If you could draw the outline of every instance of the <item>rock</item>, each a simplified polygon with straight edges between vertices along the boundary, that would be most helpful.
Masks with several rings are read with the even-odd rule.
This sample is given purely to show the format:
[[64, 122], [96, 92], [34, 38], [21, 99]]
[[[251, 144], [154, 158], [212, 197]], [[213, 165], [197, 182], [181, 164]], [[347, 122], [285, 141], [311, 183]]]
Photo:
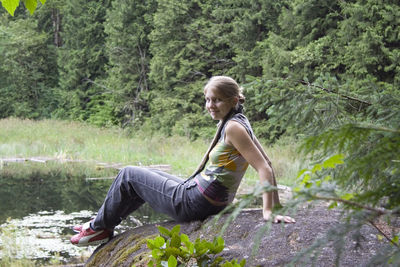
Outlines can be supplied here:
[[[294, 216], [296, 220], [296, 224], [269, 224], [262, 221], [261, 209], [244, 210], [238, 216], [228, 227], [223, 235], [226, 249], [218, 255], [228, 259], [241, 259], [245, 258], [247, 262], [246, 266], [285, 266], [294, 258], [297, 253], [308, 247], [319, 238], [323, 237], [331, 228], [339, 226], [340, 211], [329, 209], [322, 205], [317, 206], [300, 208]], [[153, 238], [159, 234], [157, 224], [170, 229], [178, 223], [172, 221], [163, 223], [141, 226], [118, 235], [107, 243], [97, 248], [84, 266], [133, 266], [146, 266], [147, 258], [150, 253], [146, 244], [146, 238]], [[340, 266], [364, 266], [379, 248], [385, 246], [387, 242], [378, 240], [377, 236], [378, 232], [369, 225], [364, 225], [361, 230], [363, 238], [358, 249], [352, 240], [344, 243], [344, 251], [341, 257]], [[216, 225], [212, 223], [216, 221], [214, 217], [208, 219], [203, 222], [198, 221], [187, 223], [181, 223], [181, 232], [187, 234], [193, 242], [198, 237], [211, 240], [216, 236], [229, 215], [225, 214]], [[329, 245], [320, 250], [320, 254], [315, 257], [315, 266], [335, 266], [336, 253], [333, 245]], [[311, 266], [311, 258], [307, 257], [301, 261]], [[259, 248], [252, 257], [257, 240], [259, 240]], [[267, 224], [271, 228], [263, 233], [260, 232]]]

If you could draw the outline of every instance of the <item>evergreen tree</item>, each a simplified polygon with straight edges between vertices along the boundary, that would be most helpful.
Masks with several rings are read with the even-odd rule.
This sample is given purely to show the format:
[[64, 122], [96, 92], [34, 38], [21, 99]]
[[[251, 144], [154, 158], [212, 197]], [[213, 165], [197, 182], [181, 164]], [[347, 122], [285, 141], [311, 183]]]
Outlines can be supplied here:
[[213, 20], [211, 31], [215, 32], [214, 46], [218, 48], [212, 53], [219, 53], [225, 50], [230, 51], [225, 56], [226, 66], [223, 68], [224, 74], [232, 76], [241, 82], [246, 82], [246, 76], [253, 76], [257, 77], [262, 75], [262, 52], [257, 48], [257, 43], [267, 38], [270, 31], [276, 31], [278, 26], [278, 18], [280, 14], [280, 10], [286, 5], [286, 1], [265, 1], [253, 0], [249, 1], [241, 0], [240, 1], [233, 0], [229, 1], [219, 1], [212, 10]]
[[105, 82], [107, 91], [104, 95], [108, 102], [109, 109], [115, 120], [124, 125], [137, 123], [143, 118], [143, 114], [148, 109], [141, 92], [147, 92], [150, 88], [150, 84], [148, 79], [149, 69], [149, 63], [151, 56], [149, 49], [150, 43], [148, 36], [152, 28], [152, 16], [156, 8], [156, 1], [138, 1], [116, 0], [112, 3], [112, 8], [107, 13], [107, 19], [105, 25], [107, 52], [109, 59], [109, 66], [107, 69], [108, 78]]
[[[153, 129], [160, 129], [168, 135], [176, 125], [175, 130], [179, 132], [183, 129], [188, 129], [187, 135], [194, 137], [199, 134], [190, 125], [196, 122], [199, 128], [204, 124], [204, 118], [201, 114], [203, 110], [203, 96], [201, 89], [204, 81], [211, 73], [211, 67], [216, 60], [211, 53], [212, 45], [210, 38], [205, 37], [209, 24], [207, 17], [203, 13], [207, 6], [211, 5], [211, 1], [192, 1], [160, 0], [153, 18], [154, 28], [150, 35], [151, 44], [150, 49], [152, 56], [150, 64], [150, 77], [152, 84], [152, 92], [148, 95], [151, 117], [149, 123]], [[219, 65], [215, 64], [213, 68], [217, 70]]]
[[[279, 29], [263, 41], [258, 43], [259, 49], [263, 51], [263, 77], [267, 83], [256, 83], [250, 86], [249, 94], [254, 101], [255, 109], [249, 112], [256, 118], [260, 110], [269, 120], [258, 125], [265, 137], [273, 139], [288, 130], [300, 133], [302, 129], [292, 127], [291, 124], [300, 113], [296, 110], [297, 103], [303, 103], [314, 108], [312, 112], [308, 109], [302, 109], [308, 112], [307, 119], [317, 115], [321, 123], [328, 126], [333, 120], [341, 120], [342, 114], [352, 114], [356, 117], [360, 109], [364, 110], [366, 105], [359, 105], [360, 101], [349, 102], [339, 109], [334, 100], [336, 93], [357, 99], [363, 99], [367, 102], [387, 90], [393, 90], [398, 82], [396, 77], [398, 62], [395, 55], [399, 52], [393, 37], [398, 34], [399, 22], [395, 15], [399, 8], [398, 4], [388, 2], [384, 5], [380, 5], [377, 1], [355, 1], [351, 2], [335, 1], [304, 1], [291, 2], [290, 6], [281, 13], [279, 20]], [[313, 83], [321, 88], [316, 92], [305, 85]], [[324, 102], [315, 102], [317, 94], [319, 99], [325, 98]], [[309, 125], [305, 122], [301, 124], [306, 129]]]
[[105, 66], [108, 61], [105, 52], [105, 42], [104, 23], [106, 15], [106, 11], [110, 6], [110, 1], [89, 1], [73, 0], [67, 2], [62, 12], [63, 16], [62, 31], [61, 37], [63, 41], [63, 46], [58, 49], [59, 54], [58, 61], [58, 68], [60, 76], [59, 83], [62, 94], [60, 102], [60, 107], [56, 116], [67, 117], [80, 120], [88, 120], [92, 114], [90, 109], [97, 109], [97, 105], [102, 105], [101, 93], [105, 90], [96, 82], [105, 77]]
[[197, 126], [203, 127], [207, 122], [203, 115], [203, 94], [201, 89], [208, 78], [213, 75], [230, 75], [244, 83], [246, 75], [260, 75], [261, 66], [259, 51], [254, 51], [257, 42], [266, 37], [270, 29], [276, 28], [277, 19], [282, 3], [276, 3], [272, 1], [179, 1], [170, 1], [160, 1], [154, 17], [154, 29], [150, 34], [151, 42], [150, 48], [153, 56], [151, 62], [150, 77], [152, 81], [153, 89], [158, 90], [150, 95], [150, 113], [152, 114], [151, 123], [157, 129], [161, 128], [166, 132], [174, 131], [195, 137], [199, 134], [199, 129], [195, 130]]
[[55, 108], [56, 103], [54, 100], [54, 87], [56, 83], [57, 72], [54, 67], [55, 57], [55, 48], [47, 46], [47, 34], [38, 30], [36, 18], [31, 17], [19, 16], [18, 19], [10, 19], [7, 14], [6, 16], [1, 17], [0, 32], [0, 56], [1, 60], [0, 69], [0, 113], [2, 118], [10, 116], [15, 116], [25, 118], [38, 118], [49, 117], [51, 113]]

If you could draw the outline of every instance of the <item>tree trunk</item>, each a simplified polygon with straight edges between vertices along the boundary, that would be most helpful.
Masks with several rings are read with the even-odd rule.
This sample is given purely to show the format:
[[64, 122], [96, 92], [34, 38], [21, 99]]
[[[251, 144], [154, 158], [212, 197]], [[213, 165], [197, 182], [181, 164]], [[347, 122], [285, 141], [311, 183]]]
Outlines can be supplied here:
[[61, 18], [60, 13], [58, 9], [53, 9], [52, 11], [52, 15], [54, 34], [54, 44], [56, 47], [60, 47], [62, 46], [62, 42], [60, 34], [61, 28]]

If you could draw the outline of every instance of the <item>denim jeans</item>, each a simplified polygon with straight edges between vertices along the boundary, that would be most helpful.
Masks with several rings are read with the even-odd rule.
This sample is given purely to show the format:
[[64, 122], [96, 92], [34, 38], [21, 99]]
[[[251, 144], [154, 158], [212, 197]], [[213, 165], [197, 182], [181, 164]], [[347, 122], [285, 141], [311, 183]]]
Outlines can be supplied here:
[[215, 206], [205, 199], [197, 187], [197, 184], [192, 180], [184, 180], [159, 170], [136, 167], [124, 167], [119, 173], [111, 185], [104, 202], [99, 210], [97, 215], [91, 225], [94, 230], [107, 229], [112, 229], [116, 226], [131, 213], [137, 209], [146, 202], [155, 210], [168, 215], [178, 222], [197, 220], [202, 220], [211, 215], [216, 214], [226, 207]]

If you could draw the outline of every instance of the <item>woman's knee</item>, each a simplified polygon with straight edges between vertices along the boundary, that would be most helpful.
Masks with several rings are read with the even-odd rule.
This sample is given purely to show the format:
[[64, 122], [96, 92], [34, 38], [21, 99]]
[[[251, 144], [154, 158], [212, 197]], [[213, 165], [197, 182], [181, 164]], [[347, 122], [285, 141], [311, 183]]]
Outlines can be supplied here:
[[122, 171], [124, 175], [132, 177], [135, 176], [139, 176], [143, 175], [146, 170], [143, 168], [135, 166], [126, 166], [120, 171]]
[[126, 167], [125, 167], [121, 170], [119, 175], [121, 180], [124, 182], [133, 182], [141, 177], [145, 175], [144, 170], [144, 169], [139, 167], [133, 166], [128, 166]]

